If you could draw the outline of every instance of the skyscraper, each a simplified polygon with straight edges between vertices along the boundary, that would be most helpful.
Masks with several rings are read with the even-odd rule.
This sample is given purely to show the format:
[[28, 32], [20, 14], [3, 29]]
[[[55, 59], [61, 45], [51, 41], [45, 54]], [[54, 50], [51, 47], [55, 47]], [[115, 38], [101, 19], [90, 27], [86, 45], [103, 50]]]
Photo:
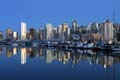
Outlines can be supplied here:
[[13, 38], [14, 40], [18, 40], [18, 32], [13, 32]]
[[62, 26], [63, 32], [67, 32], [66, 31], [68, 27], [68, 23], [63, 23]]
[[35, 32], [36, 32], [34, 28], [30, 28], [29, 31], [30, 31], [29, 38], [30, 40], [34, 40], [36, 35], [35, 36]]
[[21, 22], [21, 40], [25, 40], [26, 38], [26, 27], [27, 27], [25, 22]]
[[70, 34], [70, 28], [68, 27], [66, 31], [66, 40], [70, 40], [70, 36], [71, 32]]
[[11, 29], [7, 29], [6, 32], [6, 39], [8, 39], [12, 40], [13, 38], [13, 33]]
[[66, 22], [62, 24], [62, 41], [65, 41], [67, 38], [67, 30], [69, 26], [68, 23], [66, 23]]
[[78, 24], [76, 20], [73, 20], [72, 23], [72, 29], [73, 31], [71, 32], [75, 33], [79, 30], [77, 30], [78, 28]]
[[39, 40], [43, 40], [43, 35], [42, 37], [43, 33], [42, 29], [39, 29]]
[[57, 39], [58, 37], [58, 35], [57, 28], [53, 28], [53, 31], [54, 39]]
[[63, 32], [62, 29], [62, 25], [59, 25], [58, 30], [58, 39], [61, 40], [62, 40], [62, 36]]
[[53, 27], [51, 24], [46, 24], [45, 31], [46, 29], [46, 40], [52, 40], [54, 38]]

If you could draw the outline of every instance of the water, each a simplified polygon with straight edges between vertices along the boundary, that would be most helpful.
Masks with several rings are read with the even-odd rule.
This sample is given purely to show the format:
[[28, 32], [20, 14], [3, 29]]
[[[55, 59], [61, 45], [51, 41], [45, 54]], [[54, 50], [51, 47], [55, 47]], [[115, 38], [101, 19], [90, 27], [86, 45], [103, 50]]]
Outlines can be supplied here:
[[0, 80], [120, 80], [120, 58], [119, 51], [115, 56], [115, 53], [107, 52], [95, 52], [88, 50], [90, 51], [74, 50], [64, 50], [56, 49], [38, 48], [19, 48], [7, 46], [5, 47], [0, 47]]

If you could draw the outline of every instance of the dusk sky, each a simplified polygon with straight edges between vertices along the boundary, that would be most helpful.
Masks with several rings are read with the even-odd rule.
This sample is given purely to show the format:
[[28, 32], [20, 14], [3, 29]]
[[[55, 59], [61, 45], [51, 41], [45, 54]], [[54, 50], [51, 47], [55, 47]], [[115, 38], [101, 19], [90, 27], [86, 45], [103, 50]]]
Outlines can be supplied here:
[[47, 23], [50, 23], [54, 25], [55, 26], [59, 26], [57, 25], [61, 24], [65, 22], [67, 22], [70, 24], [73, 19], [75, 19], [78, 21], [80, 25], [86, 25], [92, 22], [99, 21], [97, 22], [102, 22], [106, 19], [108, 18], [111, 20], [113, 20], [113, 10], [115, 10], [116, 14], [116, 22], [119, 22], [120, 24], [120, 0], [0, 0], [0, 31], [5, 31], [5, 29], [10, 28], [11, 28], [15, 31], [21, 30], [20, 29], [20, 23], [23, 21], [27, 23], [27, 26], [28, 28], [33, 27], [37, 29], [40, 28], [45, 27], [43, 26]]

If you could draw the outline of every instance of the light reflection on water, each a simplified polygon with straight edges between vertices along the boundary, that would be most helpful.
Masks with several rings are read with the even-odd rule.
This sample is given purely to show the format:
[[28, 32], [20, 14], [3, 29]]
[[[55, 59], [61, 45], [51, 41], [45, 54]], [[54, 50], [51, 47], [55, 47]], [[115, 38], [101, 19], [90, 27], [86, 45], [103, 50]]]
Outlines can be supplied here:
[[[51, 79], [56, 80], [56, 78], [65, 80], [64, 79], [74, 80], [76, 78], [87, 80], [87, 78], [94, 80], [101, 80], [99, 79], [106, 80], [106, 79], [113, 80], [120, 80], [120, 75], [119, 77], [120, 71], [120, 54], [119, 52], [115, 53], [109, 52], [94, 52], [90, 50], [78, 50], [80, 49], [74, 50], [69, 50], [53, 49], [41, 48], [37, 48], [27, 47], [29, 48], [24, 47], [20, 48], [16, 47], [12, 47], [6, 46], [8, 47], [0, 47], [0, 61], [3, 63], [0, 63], [0, 65], [5, 66], [1, 69], [0, 70], [2, 70], [2, 72], [7, 72], [5, 68], [7, 68], [6, 66], [11, 66], [12, 67], [17, 65], [21, 71], [24, 73], [29, 74], [30, 74], [28, 70], [30, 68], [31, 73], [35, 73], [33, 75], [35, 76], [35, 74], [38, 79], [51, 80]], [[21, 75], [18, 75], [17, 74], [20, 74], [22, 75], [23, 77], [22, 72], [18, 72], [16, 71], [16, 77], [17, 80], [19, 76]], [[57, 78], [52, 77], [42, 77], [41, 79], [41, 76], [48, 76], [53, 74], [54, 75], [56, 75], [56, 77]], [[34, 79], [32, 76], [26, 77], [28, 76], [19, 79], [30, 79], [29, 80], [33, 78]], [[15, 70], [9, 67], [8, 71], [9, 70], [10, 71]], [[66, 71], [66, 72], [59, 74], [61, 73], [54, 73], [56, 72], [60, 72]], [[42, 69], [45, 71], [43, 72], [39, 71], [40, 68], [40, 70]], [[37, 74], [43, 74], [41, 73], [46, 73], [40, 76], [40, 75]], [[3, 76], [6, 76], [1, 73], [0, 74]], [[4, 79], [4, 77], [1, 77], [0, 79]], [[17, 67], [14, 69], [18, 69]], [[96, 76], [100, 76], [98, 77], [94, 77]], [[25, 70], [22, 69], [23, 67]], [[9, 61], [6, 60], [10, 59], [9, 60]], [[10, 65], [7, 64], [10, 63]], [[34, 67], [35, 69], [35, 70], [33, 69]], [[105, 71], [108, 70], [108, 72]], [[12, 78], [14, 79], [13, 76]], [[90, 76], [91, 74], [92, 76]], [[95, 76], [93, 76], [94, 74]], [[47, 65], [48, 64], [50, 65]], [[21, 67], [22, 65], [22, 68]], [[73, 71], [74, 70], [76, 71]], [[35, 71], [37, 72], [34, 72]], [[75, 76], [72, 76], [73, 75]]]

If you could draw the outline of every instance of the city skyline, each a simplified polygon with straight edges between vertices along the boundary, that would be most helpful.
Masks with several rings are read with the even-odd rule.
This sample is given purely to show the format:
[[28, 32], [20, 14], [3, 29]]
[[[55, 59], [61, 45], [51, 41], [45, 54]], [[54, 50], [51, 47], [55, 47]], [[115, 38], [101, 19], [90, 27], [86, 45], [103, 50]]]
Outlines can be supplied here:
[[120, 80], [120, 0], [0, 0], [0, 62], [0, 69], [1, 73], [0, 80], [57, 80], [77, 80], [75, 79], [82, 80]]
[[[26, 22], [21, 22], [21, 32], [15, 32], [10, 28], [6, 30], [6, 33], [2, 33], [1, 31], [1, 36], [0, 40], [5, 39], [5, 35], [6, 35], [6, 39], [8, 39], [13, 40], [11, 39], [18, 40], [18, 39], [25, 40], [63, 40], [61, 41], [70, 40], [80, 40], [84, 41], [85, 40], [89, 41], [90, 40], [97, 41], [101, 40], [106, 41], [113, 41], [120, 38], [117, 37], [118, 32], [119, 34], [120, 28], [120, 24], [118, 23], [114, 23], [109, 20], [105, 20], [104, 22], [98, 23], [97, 22], [91, 23], [90, 24], [85, 26], [79, 25], [79, 23], [75, 20], [74, 19], [71, 23], [71, 25], [65, 22], [63, 24], [59, 24], [59, 25], [60, 26], [56, 27], [51, 24], [45, 24], [45, 25], [43, 29], [28, 28], [28, 27]], [[30, 30], [27, 30], [28, 29]]]

